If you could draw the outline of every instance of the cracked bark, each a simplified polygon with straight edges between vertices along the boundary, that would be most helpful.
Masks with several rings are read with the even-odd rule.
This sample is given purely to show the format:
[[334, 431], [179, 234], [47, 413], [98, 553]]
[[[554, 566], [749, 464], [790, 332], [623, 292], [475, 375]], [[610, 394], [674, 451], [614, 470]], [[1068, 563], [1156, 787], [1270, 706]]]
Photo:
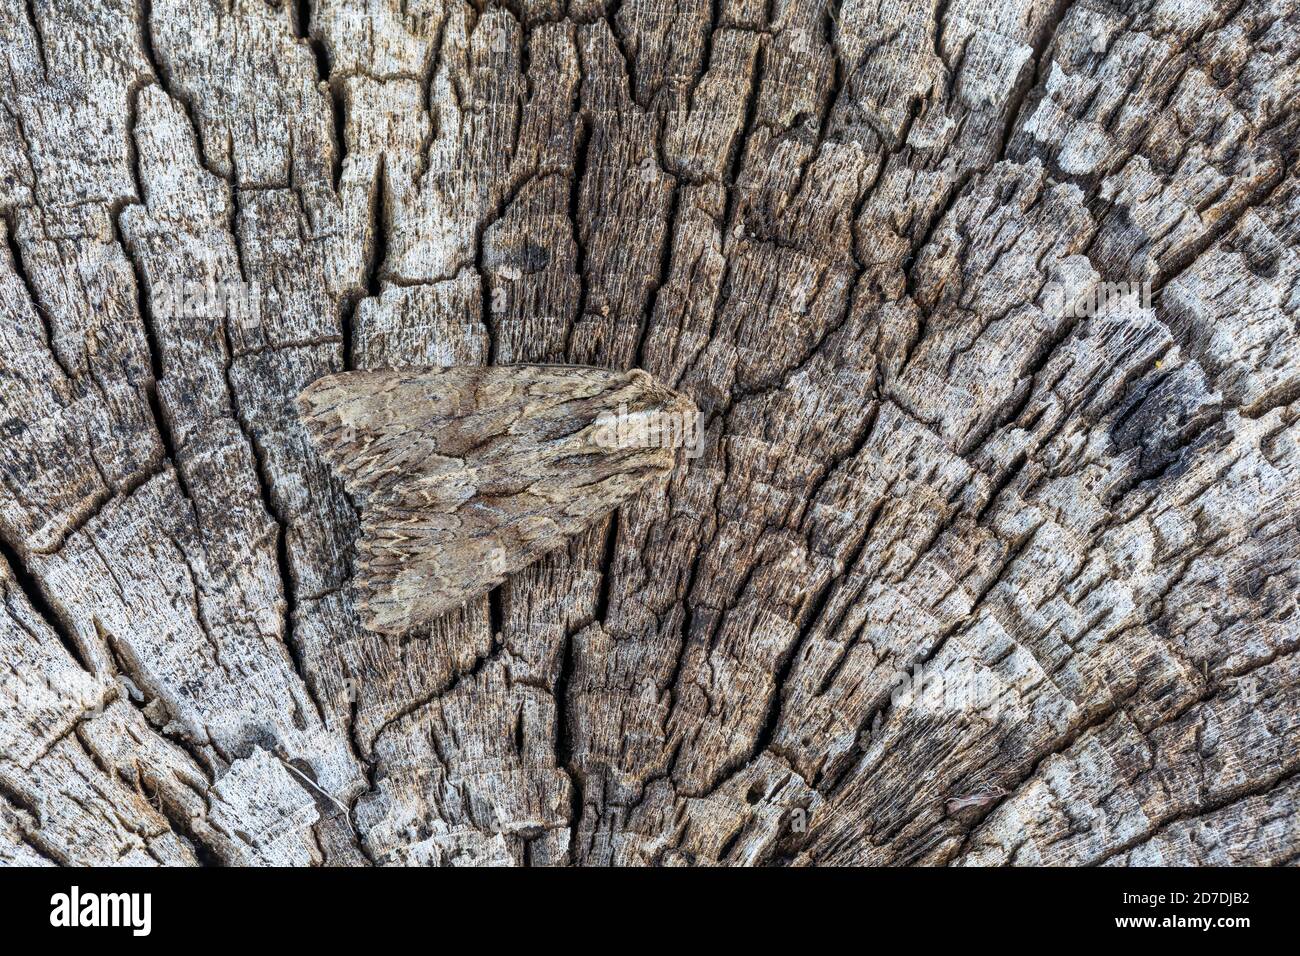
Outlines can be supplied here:
[[[0, 594], [0, 862], [357, 864], [1294, 863], [1300, 846], [1297, 799], [1300, 502], [1299, 11], [1294, 3], [1162, 4], [1100, 0], [766, 0], [449, 2], [99, 0], [77, 6], [35, 0], [0, 11], [9, 70], [0, 79]], [[415, 633], [376, 636], [359, 628], [351, 577], [358, 513], [298, 426], [291, 401], [308, 382], [342, 368], [558, 361], [645, 369], [689, 395], [707, 415], [706, 450], [608, 521], [476, 601]], [[179, 283], [255, 285], [262, 309], [250, 322], [209, 301], [177, 313], [160, 293]], [[1149, 282], [1154, 299], [1070, 317], [1051, 307], [1049, 290]], [[918, 673], [985, 688], [959, 707], [900, 692]]]

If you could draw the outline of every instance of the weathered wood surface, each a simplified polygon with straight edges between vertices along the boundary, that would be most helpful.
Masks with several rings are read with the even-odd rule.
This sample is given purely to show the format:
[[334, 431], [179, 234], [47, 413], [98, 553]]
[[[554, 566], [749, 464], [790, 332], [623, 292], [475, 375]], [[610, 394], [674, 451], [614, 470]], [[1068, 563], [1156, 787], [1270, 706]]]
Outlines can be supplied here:
[[[462, 3], [457, 0], [29, 0], [0, 7], [0, 318], [0, 861], [21, 863], [700, 864], [1295, 863], [1300, 857], [1300, 613], [1300, 175], [1297, 171], [1300, 5], [1291, 0], [774, 0]], [[360, 628], [352, 577], [359, 515], [298, 424], [292, 399], [312, 380], [348, 368], [524, 362], [640, 367], [692, 398], [707, 417], [706, 449], [581, 539], [429, 627], [383, 636]], [[1084, 309], [1100, 283], [1151, 292]]]

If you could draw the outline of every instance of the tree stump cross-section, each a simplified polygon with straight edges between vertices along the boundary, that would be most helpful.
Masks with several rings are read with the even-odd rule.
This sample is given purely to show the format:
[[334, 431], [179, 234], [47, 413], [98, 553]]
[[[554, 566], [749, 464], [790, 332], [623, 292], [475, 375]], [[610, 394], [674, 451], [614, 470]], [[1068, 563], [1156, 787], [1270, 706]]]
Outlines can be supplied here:
[[[24, 0], [0, 14], [0, 694], [0, 864], [377, 865], [1293, 864], [1300, 859], [1300, 110], [1300, 2], [1174, 0], [475, 0]], [[362, 628], [353, 574], [360, 514], [299, 423], [294, 398], [317, 378], [345, 370], [520, 363], [645, 369], [703, 411], [704, 447], [596, 527], [435, 623], [394, 635]]]

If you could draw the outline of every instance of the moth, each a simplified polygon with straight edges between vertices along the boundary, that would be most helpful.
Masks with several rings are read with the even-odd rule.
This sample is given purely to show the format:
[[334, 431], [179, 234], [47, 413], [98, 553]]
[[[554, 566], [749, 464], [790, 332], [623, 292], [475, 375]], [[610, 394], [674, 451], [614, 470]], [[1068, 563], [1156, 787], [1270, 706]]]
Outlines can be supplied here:
[[682, 441], [699, 436], [699, 413], [692, 402], [639, 370], [623, 372], [576, 366], [517, 365], [347, 372], [326, 376], [309, 385], [298, 398], [300, 417], [317, 447], [363, 506], [356, 575], [362, 625], [378, 633], [398, 633], [427, 622], [487, 591], [600, 520], [651, 480], [672, 470]]

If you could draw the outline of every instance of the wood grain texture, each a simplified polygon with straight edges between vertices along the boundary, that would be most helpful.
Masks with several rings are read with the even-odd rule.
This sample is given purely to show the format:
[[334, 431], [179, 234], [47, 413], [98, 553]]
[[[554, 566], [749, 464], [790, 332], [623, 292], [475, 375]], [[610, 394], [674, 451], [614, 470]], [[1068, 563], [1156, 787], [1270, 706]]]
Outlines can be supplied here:
[[[1300, 6], [1292, 0], [613, 0], [213, 0], [32, 0], [0, 7], [0, 501], [0, 861], [25, 863], [665, 865], [1295, 863], [1300, 717], [1300, 170]], [[347, 371], [522, 363], [645, 370], [704, 413], [703, 451], [607, 519], [458, 609], [398, 634], [364, 629], [356, 585], [361, 515], [298, 419], [295, 398], [315, 380]]]

